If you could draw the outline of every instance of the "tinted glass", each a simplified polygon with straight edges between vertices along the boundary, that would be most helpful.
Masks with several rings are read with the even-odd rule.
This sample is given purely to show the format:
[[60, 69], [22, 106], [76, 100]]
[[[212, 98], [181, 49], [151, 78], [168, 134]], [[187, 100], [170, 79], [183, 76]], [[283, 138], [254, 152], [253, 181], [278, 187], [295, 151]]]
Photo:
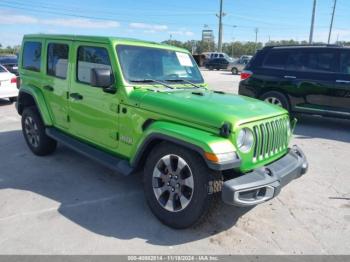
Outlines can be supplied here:
[[[156, 80], [165, 80], [182, 79], [197, 83], [202, 83], [203, 79], [195, 62], [191, 55], [186, 53], [163, 49], [137, 46], [120, 45], [122, 46], [117, 46], [117, 50], [124, 77], [128, 81], [149, 79]], [[210, 61], [212, 64], [214, 61]]]
[[7, 72], [7, 70], [1, 66], [0, 67], [0, 73], [5, 72]]
[[264, 67], [272, 68], [277, 69], [284, 69], [288, 58], [288, 51], [272, 51], [270, 52], [269, 52], [264, 62]]
[[0, 57], [0, 64], [17, 64], [17, 57]]
[[346, 52], [341, 52], [340, 57], [340, 72], [344, 74], [349, 74], [350, 76], [350, 52], [348, 51]]
[[286, 69], [289, 70], [294, 70], [298, 71], [303, 70], [303, 66], [305, 58], [302, 53], [301, 51], [291, 51], [289, 54], [288, 59], [286, 65]]
[[302, 70], [305, 71], [326, 72], [334, 71], [333, 70], [333, 65], [335, 56], [333, 52], [329, 51], [308, 51], [306, 52], [305, 53], [305, 57], [303, 60]]
[[91, 74], [91, 69], [95, 68], [106, 69], [111, 70], [111, 65], [107, 49], [100, 47], [94, 47], [80, 46], [78, 50], [78, 57], [77, 74], [77, 78], [79, 82], [90, 84], [91, 78], [90, 80]]
[[47, 68], [47, 74], [50, 75], [61, 78], [65, 79], [67, 75], [68, 59], [68, 53], [69, 49], [68, 45], [64, 44], [49, 43], [48, 47]]
[[40, 42], [26, 42], [24, 43], [22, 64], [24, 69], [35, 71], [40, 71], [41, 63], [41, 48], [42, 46]]

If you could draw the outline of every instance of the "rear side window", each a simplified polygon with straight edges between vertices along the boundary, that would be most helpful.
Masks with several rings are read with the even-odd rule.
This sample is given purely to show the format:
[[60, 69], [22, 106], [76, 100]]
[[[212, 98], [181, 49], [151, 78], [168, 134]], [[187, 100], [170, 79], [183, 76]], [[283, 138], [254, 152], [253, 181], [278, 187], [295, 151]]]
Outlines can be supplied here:
[[0, 67], [0, 72], [7, 72], [7, 70], [1, 66]]
[[268, 53], [264, 61], [263, 67], [275, 69], [284, 69], [288, 58], [289, 52], [287, 51], [272, 51]]
[[350, 75], [350, 52], [348, 51], [346, 52], [341, 52], [340, 55], [340, 71], [341, 73]]
[[23, 51], [22, 64], [23, 68], [25, 69], [39, 72], [41, 67], [41, 52], [42, 46], [40, 42], [29, 41], [24, 43]]
[[96, 68], [107, 69], [111, 69], [111, 65], [107, 49], [100, 47], [80, 46], [78, 50], [77, 76], [78, 81], [83, 83], [90, 84], [91, 79], [90, 78], [91, 73], [91, 69]]
[[67, 74], [68, 60], [68, 56], [69, 48], [67, 44], [50, 43], [48, 46], [47, 61], [47, 74], [53, 76], [64, 79], [66, 79]]
[[333, 69], [335, 56], [334, 52], [326, 50], [327, 51], [319, 51], [315, 50], [317, 51], [307, 51], [302, 55], [304, 56], [302, 60], [302, 71], [324, 72], [329, 72], [334, 71]]

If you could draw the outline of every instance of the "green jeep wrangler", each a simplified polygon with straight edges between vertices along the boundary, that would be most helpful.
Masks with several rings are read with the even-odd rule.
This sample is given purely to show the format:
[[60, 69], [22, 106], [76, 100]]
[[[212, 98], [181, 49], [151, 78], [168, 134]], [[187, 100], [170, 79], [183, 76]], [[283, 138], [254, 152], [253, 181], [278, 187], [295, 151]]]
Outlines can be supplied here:
[[302, 151], [296, 146], [288, 147], [295, 121], [291, 121], [285, 109], [253, 99], [208, 89], [193, 58], [186, 50], [166, 45], [121, 38], [39, 34], [25, 36], [22, 45], [19, 67], [21, 81], [17, 109], [22, 118], [23, 135], [31, 151], [38, 156], [48, 155], [55, 150], [57, 141], [101, 163], [123, 175], [129, 175], [143, 168], [145, 196], [152, 212], [166, 225], [176, 228], [186, 228], [201, 220], [207, 213], [214, 199], [221, 195], [223, 202], [237, 206], [250, 206], [262, 203], [275, 197], [288, 182], [304, 174], [309, 166]]

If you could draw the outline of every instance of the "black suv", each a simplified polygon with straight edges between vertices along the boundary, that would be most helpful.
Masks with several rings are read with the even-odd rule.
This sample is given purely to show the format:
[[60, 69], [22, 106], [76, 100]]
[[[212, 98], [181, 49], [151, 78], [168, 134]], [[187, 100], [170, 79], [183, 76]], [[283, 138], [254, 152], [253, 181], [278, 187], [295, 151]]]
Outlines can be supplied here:
[[239, 87], [239, 94], [260, 99], [283, 107], [293, 113], [305, 113], [336, 117], [350, 118], [350, 48], [345, 47], [328, 45], [320, 46], [308, 45], [310, 46], [282, 46], [266, 47], [257, 52], [245, 69], [241, 74], [241, 81]]
[[218, 70], [223, 69], [228, 69], [230, 62], [227, 58], [213, 58], [206, 62], [205, 67], [210, 70], [214, 70], [214, 69]]

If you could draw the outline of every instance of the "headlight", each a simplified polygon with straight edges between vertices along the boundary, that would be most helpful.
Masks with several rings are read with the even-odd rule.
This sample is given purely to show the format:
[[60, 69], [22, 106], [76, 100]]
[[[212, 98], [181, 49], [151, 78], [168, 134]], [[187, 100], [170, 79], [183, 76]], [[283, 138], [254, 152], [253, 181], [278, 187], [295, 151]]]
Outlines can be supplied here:
[[291, 127], [290, 122], [291, 121], [287, 120], [287, 136], [290, 136], [291, 134]]
[[250, 129], [246, 128], [244, 128], [240, 130], [237, 136], [237, 145], [239, 150], [244, 153], [248, 153], [251, 149], [254, 143], [254, 137], [253, 133]]

